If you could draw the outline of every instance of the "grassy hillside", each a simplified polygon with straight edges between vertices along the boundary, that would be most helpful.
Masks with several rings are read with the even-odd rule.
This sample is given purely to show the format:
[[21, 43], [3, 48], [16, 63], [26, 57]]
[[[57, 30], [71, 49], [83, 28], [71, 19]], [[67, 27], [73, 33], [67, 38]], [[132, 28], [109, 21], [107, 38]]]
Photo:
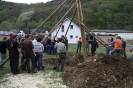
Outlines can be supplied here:
[[[84, 23], [88, 26], [87, 27], [94, 29], [121, 29], [132, 30], [133, 28], [133, 9], [132, 4], [133, 4], [132, 0], [90, 0], [81, 0], [82, 7], [84, 19]], [[49, 2], [45, 3], [27, 4], [21, 4], [9, 2], [2, 1], [0, 0], [0, 30], [10, 30], [16, 28], [23, 28], [32, 29], [38, 27], [54, 10], [64, 1], [62, 0], [53, 0]], [[51, 18], [42, 28], [43, 29], [51, 30], [51, 29], [60, 19], [66, 12], [70, 6], [72, 1], [73, 4], [76, 0], [67, 0], [67, 1]], [[69, 13], [66, 17], [67, 17], [71, 18], [74, 11], [76, 7], [76, 4], [75, 6]], [[78, 19], [77, 14], [74, 18], [74, 22], [78, 23], [76, 21], [77, 17]]]

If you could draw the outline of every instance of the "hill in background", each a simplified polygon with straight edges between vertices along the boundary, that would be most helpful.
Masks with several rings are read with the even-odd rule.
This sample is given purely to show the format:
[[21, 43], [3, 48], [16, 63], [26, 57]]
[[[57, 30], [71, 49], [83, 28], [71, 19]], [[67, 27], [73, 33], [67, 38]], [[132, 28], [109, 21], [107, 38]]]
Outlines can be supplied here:
[[[133, 9], [132, 4], [133, 4], [132, 0], [90, 0], [81, 0], [83, 14], [84, 18], [84, 22], [86, 26], [92, 29], [121, 29], [132, 30], [133, 28]], [[64, 1], [61, 0], [53, 0], [49, 2], [45, 3], [27, 4], [23, 4], [8, 2], [2, 1], [0, 0], [0, 30], [4, 30], [19, 29], [23, 28], [32, 29], [37, 28], [57, 7]], [[71, 2], [73, 3], [77, 0], [67, 0], [67, 1], [50, 19], [42, 28], [43, 29], [51, 30], [53, 27], [67, 11], [71, 4]], [[75, 4], [75, 6], [69, 13], [66, 17], [71, 18], [75, 10], [76, 6]], [[77, 24], [76, 19], [78, 19], [78, 17], [76, 14], [73, 21]]]

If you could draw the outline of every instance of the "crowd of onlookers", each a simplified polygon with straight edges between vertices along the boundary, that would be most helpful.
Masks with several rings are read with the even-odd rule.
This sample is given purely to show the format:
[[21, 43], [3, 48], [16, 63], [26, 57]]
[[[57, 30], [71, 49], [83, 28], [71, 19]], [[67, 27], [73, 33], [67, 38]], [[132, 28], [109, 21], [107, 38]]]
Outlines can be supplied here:
[[[109, 55], [117, 54], [122, 56], [127, 57], [126, 52], [126, 42], [123, 37], [122, 39], [120, 36], [116, 36], [116, 39], [112, 38], [112, 36], [109, 40], [108, 38], [106, 42], [105, 41], [106, 49], [106, 54]], [[90, 40], [87, 38], [86, 39], [86, 45], [87, 49], [86, 47], [88, 53], [90, 48], [91, 52], [91, 55], [94, 56], [97, 48], [98, 48], [98, 44], [96, 40], [96, 38], [94, 38]], [[81, 36], [78, 41], [77, 40], [78, 44], [77, 48], [76, 53], [81, 52], [82, 42]], [[133, 48], [131, 48], [130, 53], [133, 49]], [[88, 47], [92, 46], [91, 47], [91, 48]], [[133, 60], [133, 55], [132, 58]]]
[[[43, 70], [45, 67], [43, 63], [42, 57], [43, 59], [43, 53], [46, 52], [48, 54], [54, 54], [58, 53], [59, 55], [59, 59], [60, 59], [57, 63], [57, 71], [61, 70], [62, 72], [64, 69], [64, 63], [66, 56], [66, 51], [68, 46], [68, 42], [67, 38], [63, 36], [60, 39], [59, 37], [56, 41], [55, 39], [51, 40], [49, 36], [45, 41], [46, 42], [42, 42], [42, 39], [37, 35], [35, 35], [33, 40], [31, 40], [31, 38], [30, 34], [26, 35], [25, 38], [19, 39], [18, 35], [14, 35], [14, 33], [11, 33], [9, 39], [6, 37], [3, 38], [3, 41], [0, 41], [0, 65], [6, 58], [6, 49], [8, 49], [9, 55], [10, 64], [11, 72], [14, 74], [19, 74], [20, 72], [20, 70], [27, 70], [28, 73], [36, 73], [35, 67], [36, 69], [36, 66], [38, 70]], [[21, 56], [21, 65], [19, 65], [19, 56]], [[31, 66], [30, 64], [31, 62]]]
[[[6, 38], [8, 37], [4, 37], [2, 41], [0, 41], [0, 65], [6, 58], [6, 49], [8, 49], [9, 55], [11, 72], [14, 74], [19, 74], [20, 72], [20, 70], [27, 70], [28, 73], [36, 73], [36, 68], [39, 70], [43, 70], [45, 67], [43, 63], [43, 54], [44, 52], [48, 54], [57, 54], [59, 55], [56, 67], [56, 71], [64, 71], [64, 65], [66, 57], [66, 53], [68, 49], [68, 41], [67, 37], [63, 36], [61, 38], [53, 39], [49, 38], [51, 37], [46, 38], [45, 42], [42, 42], [42, 38], [41, 38], [37, 35], [35, 35], [33, 40], [31, 40], [31, 38], [30, 34], [26, 35], [25, 38], [20, 39], [20, 41], [18, 35], [14, 35], [12, 32], [9, 39]], [[106, 45], [106, 54], [108, 55], [112, 55], [115, 53], [119, 55], [124, 55], [122, 56], [127, 57], [126, 54], [126, 43], [124, 39], [119, 36], [117, 36], [116, 39], [112, 38], [107, 40]], [[91, 50], [91, 55], [94, 56], [97, 48], [99, 47], [98, 43], [96, 39], [96, 38], [91, 39], [86, 38], [86, 46], [87, 52], [90, 52], [89, 49]], [[81, 51], [82, 44], [82, 40], [80, 36], [77, 42], [77, 48], [76, 53], [80, 53]], [[19, 54], [21, 57], [21, 65], [19, 65]], [[133, 49], [133, 48], [130, 50], [131, 52]], [[91, 47], [91, 48], [88, 47], [92, 46]], [[31, 62], [31, 66], [30, 64]], [[19, 42], [18, 41], [19, 39]], [[133, 60], [133, 57], [132, 58]]]

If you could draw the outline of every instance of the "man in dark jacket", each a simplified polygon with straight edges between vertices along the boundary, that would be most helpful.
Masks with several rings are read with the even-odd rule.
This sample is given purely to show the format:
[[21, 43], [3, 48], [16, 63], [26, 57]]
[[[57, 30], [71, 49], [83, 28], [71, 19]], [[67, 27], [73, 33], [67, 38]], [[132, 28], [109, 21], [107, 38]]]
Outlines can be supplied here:
[[47, 49], [47, 54], [51, 54], [51, 50], [52, 42], [49, 36], [46, 43]]
[[96, 48], [98, 48], [99, 47], [97, 42], [95, 38], [93, 39], [95, 40], [91, 42], [91, 53], [93, 57], [95, 54]]
[[10, 48], [12, 55], [11, 54], [12, 60], [13, 60], [11, 64], [12, 64], [12, 73], [15, 74], [19, 74], [18, 68], [19, 64], [19, 54], [22, 56], [21, 50], [20, 49], [18, 41], [17, 43], [18, 39], [18, 35], [14, 35], [13, 38], [12, 43], [11, 41], [12, 46]]
[[12, 69], [13, 65], [12, 62], [13, 64], [12, 53], [11, 48], [13, 45], [11, 43], [13, 40], [14, 33], [10, 33], [10, 37], [7, 41], [7, 48], [9, 52], [10, 65], [11, 70], [13, 73], [13, 67]]
[[7, 46], [6, 45], [7, 37], [5, 37], [4, 37], [2, 42], [1, 40], [1, 64], [6, 58], [6, 48]]
[[124, 57], [127, 57], [125, 50], [126, 48], [126, 40], [125, 42], [124, 38], [122, 38], [122, 55], [124, 55]]

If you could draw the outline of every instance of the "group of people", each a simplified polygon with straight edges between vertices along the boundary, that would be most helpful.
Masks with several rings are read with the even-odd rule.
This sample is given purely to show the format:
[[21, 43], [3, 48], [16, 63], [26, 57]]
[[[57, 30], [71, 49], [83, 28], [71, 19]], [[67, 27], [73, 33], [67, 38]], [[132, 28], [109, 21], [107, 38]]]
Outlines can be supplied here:
[[[56, 41], [55, 37], [54, 39], [51, 39], [49, 36], [44, 43], [45, 49], [46, 47], [45, 52], [48, 54], [56, 54], [57, 53], [55, 47], [54, 48], [55, 44], [59, 38], [58, 37]], [[62, 37], [61, 36], [62, 40], [68, 49], [68, 41], [67, 37], [63, 36]]]
[[[106, 54], [108, 55], [112, 55], [116, 53], [116, 54], [121, 55], [125, 57], [127, 57], [126, 53], [125, 49], [126, 51], [126, 42], [123, 37], [122, 39], [120, 36], [116, 36], [116, 39], [115, 39], [111, 37], [111, 39], [107, 39], [106, 46]], [[91, 55], [94, 56], [97, 48], [99, 47], [97, 42], [95, 38], [91, 39], [93, 40], [88, 40], [88, 38], [86, 38], [86, 48], [88, 53], [89, 51], [89, 46], [91, 46]], [[82, 40], [80, 36], [77, 42], [77, 48], [76, 53], [77, 53], [81, 52], [82, 42]], [[133, 48], [131, 48], [130, 53], [133, 49]], [[133, 55], [132, 58], [133, 60]]]
[[[41, 43], [41, 39], [37, 34], [34, 38], [34, 40], [31, 40], [31, 38], [30, 34], [26, 35], [25, 38], [21, 39], [21, 42], [18, 42], [18, 35], [14, 35], [12, 32], [9, 39], [6, 38], [8, 37], [4, 37], [2, 41], [0, 41], [0, 65], [6, 58], [6, 48], [8, 49], [9, 53], [10, 64], [11, 72], [14, 74], [18, 74], [20, 73], [20, 69], [23, 70], [27, 70], [28, 73], [36, 73], [35, 68], [36, 66], [38, 70], [43, 70], [45, 67], [43, 63], [43, 57], [44, 47], [45, 47], [43, 43]], [[46, 53], [49, 54], [52, 52], [60, 54], [59, 55], [59, 56], [56, 67], [56, 71], [64, 71], [64, 65], [66, 57], [66, 53], [68, 48], [68, 40], [63, 35], [62, 37], [57, 39], [58, 40], [50, 41], [52, 40], [48, 37], [47, 41], [46, 42]], [[112, 39], [108, 39], [108, 41], [106, 44], [107, 48], [106, 49], [106, 54], [112, 55], [115, 53], [117, 53], [119, 55], [124, 55], [126, 58], [126, 53], [125, 51], [126, 47], [126, 43], [122, 37], [122, 40], [120, 36], [117, 36], [116, 39], [110, 38]], [[98, 44], [98, 43], [94, 37], [92, 40], [88, 40], [88, 38], [86, 38], [86, 48], [89, 53], [89, 45], [91, 45], [91, 55], [94, 56], [97, 48], [99, 47]], [[77, 48], [76, 53], [77, 53], [81, 52], [82, 42], [82, 40], [80, 36], [79, 39], [77, 42]], [[21, 64], [19, 67], [19, 54], [21, 57]], [[131, 52], [133, 49], [133, 48], [130, 50]], [[32, 64], [31, 66], [30, 68], [30, 63]], [[133, 55], [132, 58], [133, 60]], [[55, 51], [52, 51], [53, 50]]]
[[115, 54], [115, 53], [119, 55], [124, 55], [122, 56], [127, 57], [126, 54], [125, 50], [126, 48], [126, 43], [124, 39], [119, 36], [116, 36], [116, 39], [111, 38], [110, 40], [109, 38], [107, 43], [105, 44], [107, 45], [106, 52], [107, 56], [108, 54], [111, 55]]
[[[35, 67], [36, 69], [36, 66], [38, 70], [43, 70], [45, 67], [43, 63], [42, 57], [43, 59], [44, 46], [42, 42], [41, 44], [42, 39], [37, 35], [36, 34], [33, 40], [31, 40], [31, 38], [30, 34], [26, 35], [25, 38], [21, 39], [21, 40], [19, 43], [18, 40], [19, 39], [18, 35], [14, 35], [14, 33], [11, 33], [9, 39], [6, 38], [8, 37], [4, 37], [2, 42], [1, 40], [0, 43], [0, 65], [6, 58], [6, 50], [7, 48], [9, 52], [9, 56], [11, 72], [14, 74], [19, 74], [20, 72], [20, 70], [27, 70], [28, 73], [36, 73]], [[67, 46], [68, 41], [63, 35], [62, 37], [55, 41], [54, 43], [55, 43], [53, 47], [58, 54], [59, 54], [59, 58], [58, 59], [56, 71], [62, 71], [63, 73], [64, 69], [64, 64], [66, 57]], [[21, 56], [21, 65], [19, 65], [19, 56]], [[47, 52], [49, 52], [49, 47], [47, 43]], [[30, 63], [32, 64], [30, 68]], [[49, 40], [46, 41], [49, 42]]]
[[[95, 38], [94, 38], [90, 40], [87, 38], [86, 39], [86, 48], [88, 53], [89, 51], [89, 47], [91, 44], [91, 55], [94, 56], [97, 48], [99, 47], [98, 43]], [[80, 36], [77, 42], [77, 48], [76, 53], [80, 53], [81, 51], [82, 44], [82, 40]]]

